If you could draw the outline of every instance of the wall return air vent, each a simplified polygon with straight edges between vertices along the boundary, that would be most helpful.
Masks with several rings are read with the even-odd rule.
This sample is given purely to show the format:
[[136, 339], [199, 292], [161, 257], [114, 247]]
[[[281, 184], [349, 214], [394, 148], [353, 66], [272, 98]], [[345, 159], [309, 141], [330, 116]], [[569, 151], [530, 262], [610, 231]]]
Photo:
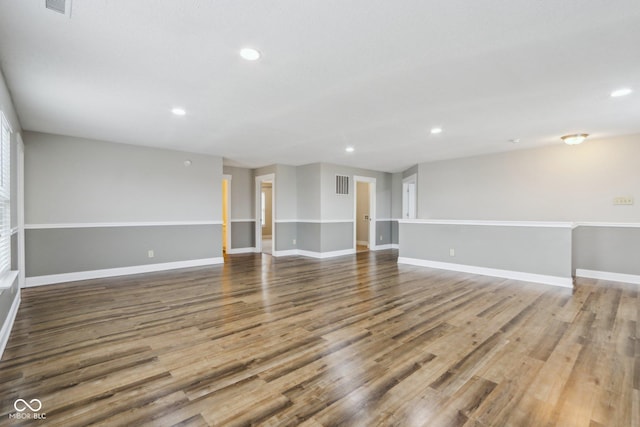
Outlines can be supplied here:
[[340, 175], [336, 175], [336, 194], [341, 195], [348, 195], [349, 193], [349, 177], [347, 176]]
[[46, 8], [55, 11], [59, 13], [64, 14], [66, 13], [66, 0], [46, 0]]

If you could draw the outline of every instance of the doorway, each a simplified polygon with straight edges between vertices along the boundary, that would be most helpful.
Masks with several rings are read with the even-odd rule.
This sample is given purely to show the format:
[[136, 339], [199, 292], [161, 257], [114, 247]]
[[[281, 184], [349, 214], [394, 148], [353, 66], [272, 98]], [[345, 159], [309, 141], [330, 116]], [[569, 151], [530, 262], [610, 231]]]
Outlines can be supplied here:
[[376, 178], [362, 177], [355, 176], [354, 181], [354, 248], [357, 252], [361, 252], [369, 250], [374, 250], [376, 245], [376, 196]]
[[230, 213], [230, 209], [231, 175], [223, 175], [222, 184], [222, 237], [223, 253], [229, 253], [231, 246], [231, 232]]
[[272, 254], [272, 246], [273, 238], [272, 240], [273, 222], [273, 186], [271, 181], [263, 181], [261, 184], [261, 224], [262, 252]]
[[365, 182], [356, 182], [356, 252], [361, 252], [369, 249], [370, 229], [369, 231], [370, 217], [369, 183]]
[[416, 173], [402, 180], [403, 181], [402, 202], [403, 209], [402, 214], [402, 219], [415, 219], [417, 215], [417, 206], [416, 202], [417, 188], [417, 178]]
[[275, 174], [270, 174], [256, 177], [256, 227], [255, 231], [256, 237], [256, 251], [272, 255], [275, 249], [276, 230], [275, 229]]

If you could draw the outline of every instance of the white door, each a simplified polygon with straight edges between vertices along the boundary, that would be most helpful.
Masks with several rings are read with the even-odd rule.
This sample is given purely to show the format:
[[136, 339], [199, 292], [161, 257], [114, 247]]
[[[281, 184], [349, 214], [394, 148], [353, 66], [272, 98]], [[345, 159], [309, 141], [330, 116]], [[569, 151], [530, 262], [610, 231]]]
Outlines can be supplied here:
[[403, 180], [403, 184], [402, 201], [403, 205], [402, 218], [405, 219], [415, 219], [417, 215], [416, 196], [417, 190], [416, 177], [417, 176], [413, 175]]
[[354, 201], [354, 205], [353, 209], [354, 215], [353, 240], [353, 245], [354, 251], [357, 247], [357, 238], [356, 227], [358, 223], [357, 210], [357, 182], [363, 182], [368, 183], [369, 199], [369, 212], [368, 219], [369, 223], [368, 244], [369, 249], [374, 250], [377, 244], [376, 235], [376, 179], [371, 177], [354, 176]]

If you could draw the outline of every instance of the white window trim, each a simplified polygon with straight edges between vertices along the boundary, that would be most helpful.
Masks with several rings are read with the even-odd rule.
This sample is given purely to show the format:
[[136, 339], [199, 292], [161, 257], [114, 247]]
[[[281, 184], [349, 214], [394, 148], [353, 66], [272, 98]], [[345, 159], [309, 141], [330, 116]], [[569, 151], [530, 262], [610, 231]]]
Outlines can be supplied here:
[[0, 283], [5, 284], [9, 281], [3, 279], [15, 279], [15, 275], [11, 274], [11, 190], [10, 180], [11, 178], [11, 136], [13, 132], [10, 124], [3, 112], [0, 111], [0, 212]]

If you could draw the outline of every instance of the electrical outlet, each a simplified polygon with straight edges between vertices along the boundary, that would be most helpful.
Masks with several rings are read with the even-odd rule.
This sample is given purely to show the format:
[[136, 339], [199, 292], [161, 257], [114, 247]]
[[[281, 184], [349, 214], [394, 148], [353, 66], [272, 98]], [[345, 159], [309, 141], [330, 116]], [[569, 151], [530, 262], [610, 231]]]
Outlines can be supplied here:
[[615, 197], [613, 200], [613, 204], [616, 205], [633, 205], [634, 201], [632, 197], [624, 196], [620, 197]]
[[292, 244], [295, 245], [296, 245], [296, 239], [292, 239]]
[[455, 256], [455, 251], [452, 247], [449, 252], [451, 257]]
[[381, 235], [380, 234], [379, 240], [382, 241], [383, 240], [383, 236]]
[[148, 253], [148, 258], [154, 258], [155, 254], [154, 256], [154, 250], [149, 250]]

